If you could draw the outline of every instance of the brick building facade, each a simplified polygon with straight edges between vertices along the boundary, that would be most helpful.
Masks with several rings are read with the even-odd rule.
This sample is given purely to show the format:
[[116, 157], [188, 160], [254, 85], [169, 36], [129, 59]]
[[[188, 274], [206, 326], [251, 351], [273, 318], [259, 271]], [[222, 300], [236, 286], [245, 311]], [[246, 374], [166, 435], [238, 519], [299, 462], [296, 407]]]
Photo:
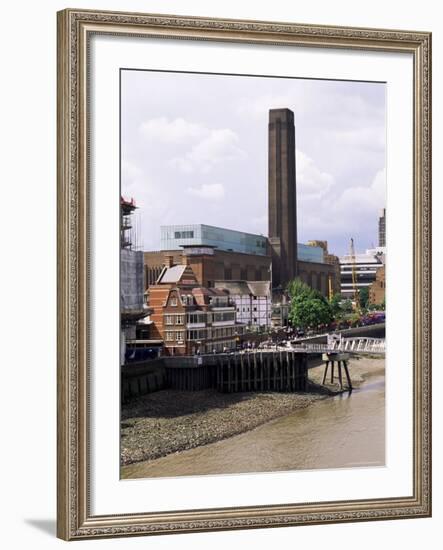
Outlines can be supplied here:
[[151, 338], [164, 340], [164, 355], [192, 355], [196, 353], [209, 353], [226, 349], [235, 349], [238, 340], [243, 333], [244, 325], [236, 321], [236, 307], [227, 290], [208, 288], [200, 285], [189, 263], [189, 258], [185, 256], [182, 264], [174, 264], [173, 258], [170, 254], [165, 260], [165, 264], [156, 284], [150, 286], [148, 292], [148, 300], [151, 311]]
[[147, 287], [155, 283], [161, 272], [166, 254], [172, 256], [174, 264], [183, 263], [183, 258], [186, 258], [196, 277], [198, 284], [210, 288], [214, 287], [215, 280], [233, 280], [270, 281], [271, 256], [249, 254], [219, 250], [209, 247], [198, 247], [180, 250], [144, 252], [144, 259], [146, 283]]
[[383, 265], [377, 269], [376, 274], [375, 281], [370, 285], [369, 290], [369, 303], [373, 305], [380, 305], [385, 299], [385, 290], [386, 286], [385, 277], [385, 266]]

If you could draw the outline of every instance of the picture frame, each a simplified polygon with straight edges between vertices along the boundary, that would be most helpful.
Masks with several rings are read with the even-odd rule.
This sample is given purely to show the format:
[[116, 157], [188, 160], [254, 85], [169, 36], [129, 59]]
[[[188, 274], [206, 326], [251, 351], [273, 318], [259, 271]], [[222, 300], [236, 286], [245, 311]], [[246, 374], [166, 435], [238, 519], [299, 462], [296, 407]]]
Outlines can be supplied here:
[[[431, 164], [431, 33], [425, 32], [321, 26], [285, 23], [68, 9], [58, 13], [58, 162], [57, 166], [58, 238], [58, 347], [57, 392], [58, 437], [57, 502], [57, 535], [64, 540], [240, 529], [390, 519], [429, 517], [431, 513]], [[93, 437], [91, 364], [92, 332], [95, 318], [91, 298], [92, 249], [91, 245], [97, 206], [91, 202], [91, 180], [93, 169], [90, 160], [92, 118], [90, 96], [94, 67], [91, 61], [91, 40], [95, 36], [158, 40], [159, 47], [168, 40], [196, 41], [201, 44], [264, 46], [346, 51], [356, 54], [375, 52], [380, 56], [398, 53], [409, 55], [413, 69], [413, 132], [411, 148], [412, 180], [412, 229], [408, 242], [412, 258], [412, 294], [406, 301], [412, 312], [412, 350], [410, 380], [412, 391], [412, 466], [409, 474], [413, 491], [405, 496], [312, 501], [300, 501], [239, 506], [160, 508], [150, 511], [94, 513], [91, 502], [94, 498], [91, 484], [97, 465], [91, 458], [90, 449]], [[118, 368], [114, 373], [118, 380]]]

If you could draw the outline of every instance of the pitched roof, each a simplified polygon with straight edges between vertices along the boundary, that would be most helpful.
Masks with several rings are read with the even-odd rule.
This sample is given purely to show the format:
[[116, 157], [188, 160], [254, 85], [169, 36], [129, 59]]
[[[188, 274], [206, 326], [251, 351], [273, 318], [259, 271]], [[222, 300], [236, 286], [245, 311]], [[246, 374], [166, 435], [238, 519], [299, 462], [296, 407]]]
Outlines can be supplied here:
[[234, 280], [223, 280], [219, 281], [215, 281], [215, 285], [214, 285], [216, 289], [225, 289], [232, 295], [243, 295], [264, 296], [269, 296], [270, 292], [270, 281], [256, 281]]
[[166, 268], [162, 271], [156, 283], [158, 284], [167, 283], [178, 283], [180, 280], [186, 268], [186, 265], [177, 265], [172, 267]]
[[249, 286], [251, 293], [255, 296], [260, 297], [258, 296], [263, 297], [270, 296], [270, 288], [271, 284], [270, 281], [248, 281], [247, 284]]

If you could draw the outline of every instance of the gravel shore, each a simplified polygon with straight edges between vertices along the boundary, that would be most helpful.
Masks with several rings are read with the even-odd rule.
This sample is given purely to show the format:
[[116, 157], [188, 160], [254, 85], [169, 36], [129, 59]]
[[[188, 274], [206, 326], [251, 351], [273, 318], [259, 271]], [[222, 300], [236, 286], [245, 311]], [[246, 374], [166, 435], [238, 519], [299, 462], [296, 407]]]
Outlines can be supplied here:
[[[122, 410], [121, 435], [121, 464], [126, 465], [141, 461], [152, 460], [171, 454], [224, 439], [247, 431], [278, 417], [286, 415], [297, 409], [304, 408], [315, 402], [339, 391], [338, 384], [321, 386], [323, 366], [310, 369], [311, 391], [306, 393], [242, 393], [224, 394], [211, 390], [195, 392], [186, 392], [163, 390], [143, 396], [125, 405]], [[384, 359], [353, 359], [350, 364], [351, 378], [355, 388], [362, 383], [366, 375], [380, 373], [384, 367]]]

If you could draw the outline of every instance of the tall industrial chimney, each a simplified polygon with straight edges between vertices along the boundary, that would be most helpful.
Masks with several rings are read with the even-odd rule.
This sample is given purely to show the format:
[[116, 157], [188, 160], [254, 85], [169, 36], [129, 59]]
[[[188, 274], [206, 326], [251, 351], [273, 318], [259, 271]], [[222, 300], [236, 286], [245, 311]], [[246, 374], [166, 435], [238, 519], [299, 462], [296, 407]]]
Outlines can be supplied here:
[[290, 109], [285, 108], [281, 109], [270, 109], [269, 114], [268, 168], [269, 172], [268, 189], [268, 233], [271, 250], [272, 262], [272, 285], [274, 289], [284, 289], [289, 281], [297, 275], [297, 225], [296, 190], [295, 149], [295, 135], [294, 114]]

